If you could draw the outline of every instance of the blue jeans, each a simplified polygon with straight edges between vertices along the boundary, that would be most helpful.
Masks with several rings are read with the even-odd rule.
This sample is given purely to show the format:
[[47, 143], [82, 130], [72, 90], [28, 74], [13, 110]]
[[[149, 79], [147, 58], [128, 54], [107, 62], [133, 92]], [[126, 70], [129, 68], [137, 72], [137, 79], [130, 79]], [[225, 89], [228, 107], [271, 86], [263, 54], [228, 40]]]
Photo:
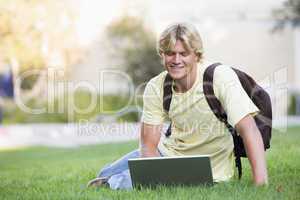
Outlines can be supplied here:
[[[118, 189], [132, 189], [132, 183], [128, 165], [128, 159], [135, 158], [139, 158], [140, 154], [139, 150], [135, 150], [131, 152], [122, 157], [116, 161], [112, 163], [105, 166], [104, 167], [99, 173], [97, 177], [109, 178], [108, 179], [108, 181], [110, 188], [115, 190]], [[161, 152], [160, 155], [162, 156]]]

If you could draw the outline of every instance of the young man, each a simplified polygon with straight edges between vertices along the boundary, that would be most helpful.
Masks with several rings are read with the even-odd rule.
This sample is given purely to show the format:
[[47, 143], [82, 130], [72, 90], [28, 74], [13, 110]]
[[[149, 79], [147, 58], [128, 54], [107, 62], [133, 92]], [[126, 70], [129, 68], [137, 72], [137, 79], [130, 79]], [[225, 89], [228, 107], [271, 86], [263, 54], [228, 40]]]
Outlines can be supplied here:
[[[141, 130], [140, 145], [140, 149], [130, 153], [114, 163], [105, 167], [96, 179], [90, 181], [89, 185], [101, 185], [107, 182], [111, 188], [118, 189], [131, 188], [131, 181], [128, 169], [128, 159], [136, 157], [146, 157], [184, 155], [199, 155], [203, 154], [210, 155], [211, 159], [213, 178], [215, 182], [226, 181], [230, 179], [234, 173], [234, 163], [233, 144], [232, 137], [225, 125], [216, 118], [210, 109], [203, 92], [203, 74], [205, 70], [211, 63], [203, 59], [203, 48], [200, 36], [196, 28], [189, 24], [179, 23], [170, 26], [161, 34], [158, 43], [158, 52], [162, 60], [166, 70], [149, 81], [146, 87], [143, 98], [144, 102]], [[228, 116], [228, 121], [238, 132], [243, 139], [252, 170], [253, 180], [255, 185], [259, 185], [266, 184], [268, 180], [265, 157], [263, 142], [259, 131], [252, 116], [259, 111], [244, 90], [236, 74], [230, 67], [222, 65], [217, 67], [214, 74], [213, 88], [217, 97], [221, 102]], [[173, 78], [173, 91], [170, 109], [168, 115], [163, 108], [163, 85], [167, 72]], [[168, 137], [161, 137], [162, 124], [168, 119], [172, 122], [172, 134]]]

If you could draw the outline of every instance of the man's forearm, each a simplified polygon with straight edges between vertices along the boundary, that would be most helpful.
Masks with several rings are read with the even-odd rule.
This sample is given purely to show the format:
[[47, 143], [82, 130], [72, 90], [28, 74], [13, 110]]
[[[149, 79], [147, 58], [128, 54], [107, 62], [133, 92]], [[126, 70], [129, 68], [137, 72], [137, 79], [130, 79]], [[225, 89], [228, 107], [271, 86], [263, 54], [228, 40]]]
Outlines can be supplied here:
[[246, 152], [251, 166], [253, 178], [254, 183], [257, 185], [267, 184], [268, 183], [268, 179], [266, 163], [264, 148], [264, 147], [261, 135], [258, 128], [257, 127], [253, 118], [249, 115], [241, 120], [236, 127], [241, 136], [242, 137]]
[[141, 129], [140, 146], [141, 156], [144, 157], [155, 157], [160, 156], [160, 155], [157, 149], [160, 138], [160, 135], [161, 125], [156, 126], [150, 125], [143, 123]]
[[141, 143], [140, 148], [142, 158], [143, 157], [156, 157], [160, 156], [159, 152], [158, 151], [157, 147], [156, 147], [152, 145], [146, 145]]
[[253, 180], [256, 185], [259, 185], [264, 184], [268, 182], [268, 178], [266, 164], [265, 155], [262, 138], [261, 137], [259, 132], [258, 130], [254, 132], [253, 131], [251, 137], [248, 137], [246, 142], [244, 142], [246, 149], [247, 154], [251, 167], [253, 176]]

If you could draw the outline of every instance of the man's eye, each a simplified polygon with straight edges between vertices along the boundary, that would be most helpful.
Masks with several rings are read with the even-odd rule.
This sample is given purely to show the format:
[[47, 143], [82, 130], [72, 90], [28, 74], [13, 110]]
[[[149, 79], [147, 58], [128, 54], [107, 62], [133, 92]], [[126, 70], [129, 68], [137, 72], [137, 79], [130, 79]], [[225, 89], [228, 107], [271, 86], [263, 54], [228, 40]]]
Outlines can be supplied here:
[[184, 52], [180, 54], [185, 57], [189, 55], [189, 53], [188, 52]]
[[175, 55], [174, 54], [174, 52], [168, 51], [164, 53], [169, 56]]

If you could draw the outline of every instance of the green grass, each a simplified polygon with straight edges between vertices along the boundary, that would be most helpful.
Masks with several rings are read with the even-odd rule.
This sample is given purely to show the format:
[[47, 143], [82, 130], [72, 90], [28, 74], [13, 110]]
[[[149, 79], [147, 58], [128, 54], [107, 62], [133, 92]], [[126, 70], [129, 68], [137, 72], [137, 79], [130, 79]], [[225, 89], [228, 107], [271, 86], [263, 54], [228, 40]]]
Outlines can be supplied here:
[[289, 128], [287, 133], [273, 132], [272, 146], [267, 154], [269, 178], [269, 185], [266, 187], [254, 187], [251, 182], [251, 176], [249, 166], [247, 160], [243, 160], [244, 170], [244, 175], [241, 181], [234, 179], [230, 182], [218, 184], [210, 188], [198, 187], [179, 187], [167, 188], [161, 187], [155, 190], [131, 191], [115, 191], [105, 188], [95, 189], [91, 188], [87, 189], [85, 186], [89, 179], [94, 178], [99, 169], [107, 163], [112, 161], [118, 158], [124, 154], [138, 147], [137, 142], [108, 144], [92, 146], [88, 146], [71, 149], [66, 149], [39, 147], [24, 149], [4, 151], [0, 152], [0, 199], [111, 199], [215, 199], [273, 199], [300, 199], [300, 148], [299, 144], [300, 140], [300, 128]]

